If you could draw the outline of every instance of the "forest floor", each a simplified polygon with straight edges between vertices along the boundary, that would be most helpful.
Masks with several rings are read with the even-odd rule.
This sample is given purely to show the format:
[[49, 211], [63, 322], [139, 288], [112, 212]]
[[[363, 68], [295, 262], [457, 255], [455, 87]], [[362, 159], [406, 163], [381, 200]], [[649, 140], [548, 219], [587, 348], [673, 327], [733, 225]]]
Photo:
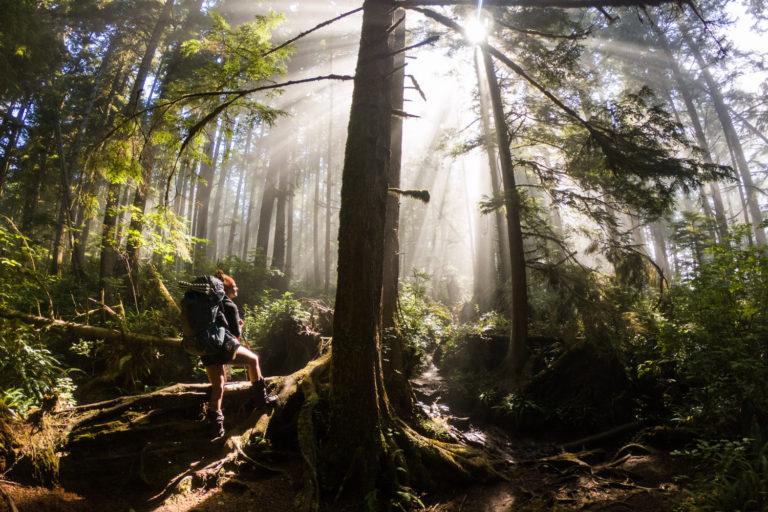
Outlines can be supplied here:
[[[638, 445], [629, 445], [607, 456], [608, 452], [602, 447], [583, 453], [560, 452], [542, 458], [541, 453], [551, 451], [551, 447], [527, 443], [515, 451], [520, 455], [527, 453], [533, 456], [528, 460], [509, 461], [505, 474], [509, 480], [487, 485], [477, 485], [421, 496], [425, 509], [432, 512], [585, 511], [622, 511], [657, 512], [672, 511], [686, 498], [676, 482], [676, 476], [687, 472], [681, 461], [667, 453]], [[4, 496], [0, 509], [11, 511], [10, 502], [21, 512], [132, 511], [180, 512], [195, 511], [200, 512], [254, 510], [269, 512], [286, 512], [296, 510], [296, 499], [303, 487], [303, 466], [298, 456], [286, 454], [272, 461], [272, 471], [258, 470], [244, 471], [217, 487], [174, 495], [161, 504], [151, 504], [151, 496], [144, 487], [126, 488], [120, 493], [79, 495], [60, 488], [51, 489], [23, 486], [9, 481], [0, 481]]]
[[[439, 398], [444, 385], [439, 374], [433, 366], [412, 382], [419, 404], [452, 438], [484, 450], [489, 456], [502, 462], [498, 465], [506, 479], [489, 484], [458, 488], [446, 485], [446, 491], [419, 495], [425, 510], [433, 512], [487, 512], [602, 511], [672, 512], [687, 498], [679, 483], [679, 477], [690, 473], [691, 468], [685, 460], [662, 449], [635, 442], [634, 429], [577, 443], [564, 445], [553, 442], [512, 438], [501, 428], [480, 423], [469, 417], [455, 418], [448, 406]], [[0, 511], [39, 512], [84, 512], [109, 510], [115, 512], [199, 512], [257, 510], [267, 512], [286, 512], [296, 510], [305, 482], [304, 466], [300, 456], [292, 452], [277, 452], [264, 465], [242, 464], [237, 473], [226, 475], [210, 488], [186, 490], [158, 500], [145, 484], [127, 482], [117, 489], [84, 491], [78, 494], [62, 488], [31, 487], [0, 479]], [[217, 447], [204, 443], [189, 443], [190, 449], [197, 450], [202, 458]], [[332, 505], [325, 510], [337, 510]]]

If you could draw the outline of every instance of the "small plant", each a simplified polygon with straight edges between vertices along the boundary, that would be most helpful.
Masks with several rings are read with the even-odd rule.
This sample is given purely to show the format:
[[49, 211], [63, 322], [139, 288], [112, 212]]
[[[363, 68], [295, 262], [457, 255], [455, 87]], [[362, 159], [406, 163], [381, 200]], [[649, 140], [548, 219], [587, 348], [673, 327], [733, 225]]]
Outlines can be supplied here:
[[691, 510], [702, 511], [717, 511], [730, 510], [744, 512], [758, 512], [768, 509], [768, 442], [762, 443], [750, 438], [744, 438], [737, 440], [699, 440], [694, 448], [675, 453], [690, 456], [696, 461], [701, 472], [694, 480], [689, 491], [692, 501]]
[[23, 416], [30, 407], [39, 405], [45, 395], [54, 394], [60, 377], [64, 377], [64, 371], [49, 350], [43, 346], [36, 332], [26, 325], [15, 322], [7, 322], [0, 325], [0, 359], [3, 363], [0, 369], [0, 390], [5, 408]]
[[261, 304], [254, 307], [245, 308], [244, 315], [243, 335], [245, 339], [252, 340], [257, 343], [267, 335], [274, 322], [283, 317], [288, 316], [302, 321], [307, 319], [308, 314], [302, 307], [300, 301], [296, 300], [290, 292], [287, 292], [278, 298], [272, 300], [268, 300]]

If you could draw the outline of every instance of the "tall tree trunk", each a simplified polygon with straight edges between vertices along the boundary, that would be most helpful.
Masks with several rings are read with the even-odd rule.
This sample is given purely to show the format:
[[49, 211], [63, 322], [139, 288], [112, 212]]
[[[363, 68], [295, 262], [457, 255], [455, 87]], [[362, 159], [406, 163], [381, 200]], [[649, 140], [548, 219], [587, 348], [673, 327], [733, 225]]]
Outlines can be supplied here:
[[671, 270], [668, 257], [665, 230], [661, 220], [651, 223], [651, 231], [654, 243], [654, 252], [656, 264], [661, 268], [667, 281], [671, 280], [672, 276]]
[[[413, 415], [413, 396], [405, 366], [403, 343], [403, 338], [397, 327], [397, 310], [399, 272], [399, 234], [400, 200], [398, 195], [391, 193], [387, 195], [384, 234], [382, 289], [382, 326], [384, 330], [384, 345], [387, 352], [384, 368], [384, 378], [388, 396], [398, 416], [406, 418]], [[406, 33], [406, 10], [399, 9], [395, 14], [396, 27], [393, 33], [392, 48], [397, 52], [393, 61], [394, 71], [391, 76], [391, 109], [396, 112], [402, 112], [404, 108], [405, 53]], [[403, 135], [403, 118], [399, 115], [392, 115], [391, 122], [389, 175], [389, 188], [399, 188], [401, 179], [402, 139]]]
[[248, 173], [248, 159], [250, 154], [254, 123], [251, 123], [248, 129], [244, 152], [241, 158], [241, 166], [236, 195], [234, 203], [227, 244], [226, 255], [229, 256], [234, 255], [234, 243], [237, 227], [240, 226], [242, 231], [242, 216], [240, 213], [243, 190], [246, 185], [246, 177]]
[[60, 171], [60, 209], [55, 236], [49, 269], [49, 273], [53, 275], [59, 274], [64, 254], [66, 238], [71, 237], [73, 233], [72, 228], [71, 211], [72, 205], [70, 179], [68, 173], [69, 168], [65, 159], [63, 142], [61, 130], [60, 121], [56, 119], [55, 135], [58, 152], [58, 160]]
[[[320, 186], [321, 174], [319, 165], [317, 165], [319, 158], [314, 158], [311, 165], [316, 168], [314, 183], [314, 194], [312, 213], [312, 238], [313, 242], [312, 283], [314, 287], [319, 287], [320, 283], [320, 268], [321, 264], [320, 255], [319, 219], [320, 215]], [[309, 169], [310, 165], [306, 167]]]
[[174, 0], [167, 0], [162, 10], [153, 29], [146, 47], [136, 75], [135, 83], [142, 85], [139, 87], [134, 87], [131, 92], [126, 109], [127, 116], [131, 116], [136, 115], [143, 90], [144, 84], [149, 73], [152, 62], [164, 32], [171, 20], [171, 16]]
[[[707, 139], [694, 103], [693, 96], [667, 40], [666, 36], [651, 18], [651, 26], [667, 59], [668, 64], [676, 83], [678, 90], [682, 95], [688, 116], [694, 129], [695, 136], [698, 144], [703, 153], [705, 161], [709, 163], [714, 163]], [[727, 220], [719, 190], [715, 184], [710, 183], [710, 189], [714, 205], [716, 229], [721, 243], [727, 243], [728, 235]]]
[[[351, 489], [358, 489], [362, 496], [374, 488], [381, 465], [384, 448], [381, 419], [386, 410], [380, 407], [386, 395], [381, 383], [381, 300], [386, 207], [387, 200], [391, 129], [391, 62], [388, 30], [391, 24], [393, 2], [389, 0], [367, 0], [363, 7], [363, 22], [353, 91], [342, 181], [339, 239], [338, 280], [335, 307], [330, 379], [329, 465], [338, 469], [340, 475], [349, 474], [353, 481], [344, 485]], [[347, 471], [354, 466], [354, 474]]]
[[276, 183], [285, 160], [285, 156], [281, 150], [280, 152], [271, 156], [267, 173], [265, 178], [260, 209], [256, 246], [263, 256], [266, 265], [268, 261], [269, 240], [274, 207], [278, 192]]
[[285, 272], [286, 244], [286, 209], [287, 197], [290, 192], [290, 188], [288, 176], [289, 172], [284, 168], [280, 176], [277, 196], [276, 201], [275, 224], [273, 249], [272, 268]]
[[[502, 193], [499, 181], [500, 173], [496, 150], [496, 144], [488, 117], [489, 107], [488, 103], [490, 94], [488, 90], [487, 80], [482, 75], [477, 53], [475, 53], [474, 58], [475, 69], [477, 76], [481, 111], [480, 116], [483, 133], [483, 139], [488, 159], [493, 197], [499, 197]], [[498, 208], [493, 214], [497, 245], [496, 254], [498, 281], [502, 285], [496, 290], [496, 294], [500, 296], [506, 284], [511, 273], [511, 260], [509, 254], [509, 238], [505, 229], [506, 219]]]
[[482, 52], [493, 112], [499, 152], [504, 192], [511, 267], [510, 283], [511, 287], [511, 327], [510, 342], [503, 366], [513, 379], [519, 374], [525, 361], [527, 342], [527, 322], [528, 316], [526, 272], [518, 193], [516, 187], [509, 142], [500, 91], [490, 53], [483, 48]]
[[[331, 205], [332, 201], [333, 165], [333, 161], [332, 157], [334, 138], [333, 134], [334, 122], [334, 92], [333, 81], [329, 86], [329, 108], [327, 150], [326, 162], [327, 166], [326, 183], [325, 192], [326, 192], [325, 203], [325, 227], [324, 250], [324, 290], [327, 295], [330, 291], [331, 269], [331, 224], [332, 210]], [[332, 74], [333, 68], [333, 51], [331, 48], [329, 58], [330, 73]]]
[[15, 119], [11, 114], [11, 108], [8, 112], [3, 125], [10, 124], [10, 132], [7, 137], [7, 141], [6, 146], [3, 151], [3, 155], [0, 161], [0, 198], [2, 198], [8, 171], [13, 154], [18, 140], [24, 125], [24, 119], [29, 107], [23, 106]]
[[109, 182], [107, 189], [107, 193], [100, 248], [101, 250], [99, 280], [100, 289], [104, 291], [104, 297], [106, 302], [111, 303], [114, 301], [114, 287], [110, 281], [117, 263], [117, 240], [116, 235], [118, 215], [119, 200], [121, 187], [119, 183], [115, 182]]
[[708, 67], [696, 45], [681, 25], [681, 32], [685, 41], [698, 65], [701, 71], [701, 75], [704, 79], [727, 141], [732, 149], [745, 191], [746, 201], [752, 221], [752, 226], [756, 243], [760, 246], [766, 245], [766, 237], [764, 228], [760, 227], [763, 217], [756, 197], [757, 189], [754, 184], [750, 170], [740, 142], [719, 86], [709, 71]]
[[211, 217], [209, 221], [209, 241], [207, 252], [208, 259], [215, 261], [218, 256], [218, 240], [221, 210], [222, 201], [225, 197], [229, 201], [231, 200], [230, 193], [228, 186], [229, 175], [232, 168], [232, 162], [230, 159], [231, 150], [234, 138], [233, 134], [237, 126], [234, 126], [232, 132], [226, 133], [226, 147], [220, 165], [219, 177], [216, 189], [216, 194]]
[[[247, 217], [242, 238], [241, 256], [243, 260], [247, 260], [250, 247], [250, 241], [251, 237], [253, 220], [255, 210], [258, 185], [258, 174], [256, 170], [249, 168], [247, 172], [251, 173], [251, 186], [247, 203], [246, 215]], [[258, 140], [263, 142], [265, 126], [263, 122], [260, 126], [260, 130]], [[256, 158], [255, 161], [262, 161], [264, 158]]]
[[201, 240], [207, 240], [204, 242], [198, 242], [195, 247], [194, 264], [196, 271], [201, 271], [206, 262], [208, 230], [208, 223], [210, 204], [210, 199], [218, 154], [219, 149], [223, 135], [223, 126], [220, 126], [218, 134], [210, 132], [216, 130], [211, 130], [207, 132], [207, 141], [203, 150], [209, 159], [200, 163], [200, 176], [201, 180], [197, 186], [196, 204], [197, 206], [196, 219], [195, 223], [196, 227], [195, 237]]

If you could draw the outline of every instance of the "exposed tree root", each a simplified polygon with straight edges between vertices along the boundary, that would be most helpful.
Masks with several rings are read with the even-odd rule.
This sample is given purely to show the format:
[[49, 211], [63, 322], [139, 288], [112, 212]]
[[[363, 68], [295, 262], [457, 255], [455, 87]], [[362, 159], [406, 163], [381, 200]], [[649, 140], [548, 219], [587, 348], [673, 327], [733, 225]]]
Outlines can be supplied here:
[[[101, 490], [125, 488], [133, 480], [156, 490], [149, 502], [159, 504], [180, 492], [217, 486], [236, 475], [239, 467], [245, 464], [264, 472], [282, 472], [258, 455], [260, 447], [279, 439], [298, 449], [305, 465], [304, 489], [296, 507], [307, 512], [318, 512], [324, 495], [333, 499], [334, 490], [327, 487], [332, 479], [325, 478], [326, 465], [320, 454], [326, 440], [328, 375], [330, 357], [327, 353], [291, 375], [268, 379], [270, 391], [279, 395], [273, 410], [253, 409], [253, 391], [246, 381], [226, 385], [224, 400], [226, 436], [211, 444], [205, 437], [205, 425], [199, 420], [210, 389], [208, 384], [179, 384], [142, 395], [123, 397], [46, 414], [33, 445], [47, 439], [48, 455], [59, 454], [54, 470], [60, 471], [60, 481], [66, 488], [87, 493], [89, 484]], [[392, 493], [404, 489], [436, 490], [451, 482], [483, 481], [504, 478], [485, 453], [461, 444], [437, 441], [418, 433], [404, 421], [394, 418], [386, 421], [382, 442], [384, 447], [378, 470], [379, 478]], [[36, 457], [28, 449], [26, 457]], [[350, 474], [358, 471], [352, 464]]]

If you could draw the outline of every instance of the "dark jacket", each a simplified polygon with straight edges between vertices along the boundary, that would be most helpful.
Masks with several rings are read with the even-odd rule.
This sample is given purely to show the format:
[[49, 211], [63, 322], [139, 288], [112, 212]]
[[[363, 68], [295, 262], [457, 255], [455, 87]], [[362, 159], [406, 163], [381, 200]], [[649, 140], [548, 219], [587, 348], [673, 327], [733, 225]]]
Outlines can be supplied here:
[[229, 332], [237, 338], [240, 338], [241, 334], [240, 317], [237, 305], [228, 297], [226, 297], [222, 300], [221, 307], [227, 325], [224, 326]]

